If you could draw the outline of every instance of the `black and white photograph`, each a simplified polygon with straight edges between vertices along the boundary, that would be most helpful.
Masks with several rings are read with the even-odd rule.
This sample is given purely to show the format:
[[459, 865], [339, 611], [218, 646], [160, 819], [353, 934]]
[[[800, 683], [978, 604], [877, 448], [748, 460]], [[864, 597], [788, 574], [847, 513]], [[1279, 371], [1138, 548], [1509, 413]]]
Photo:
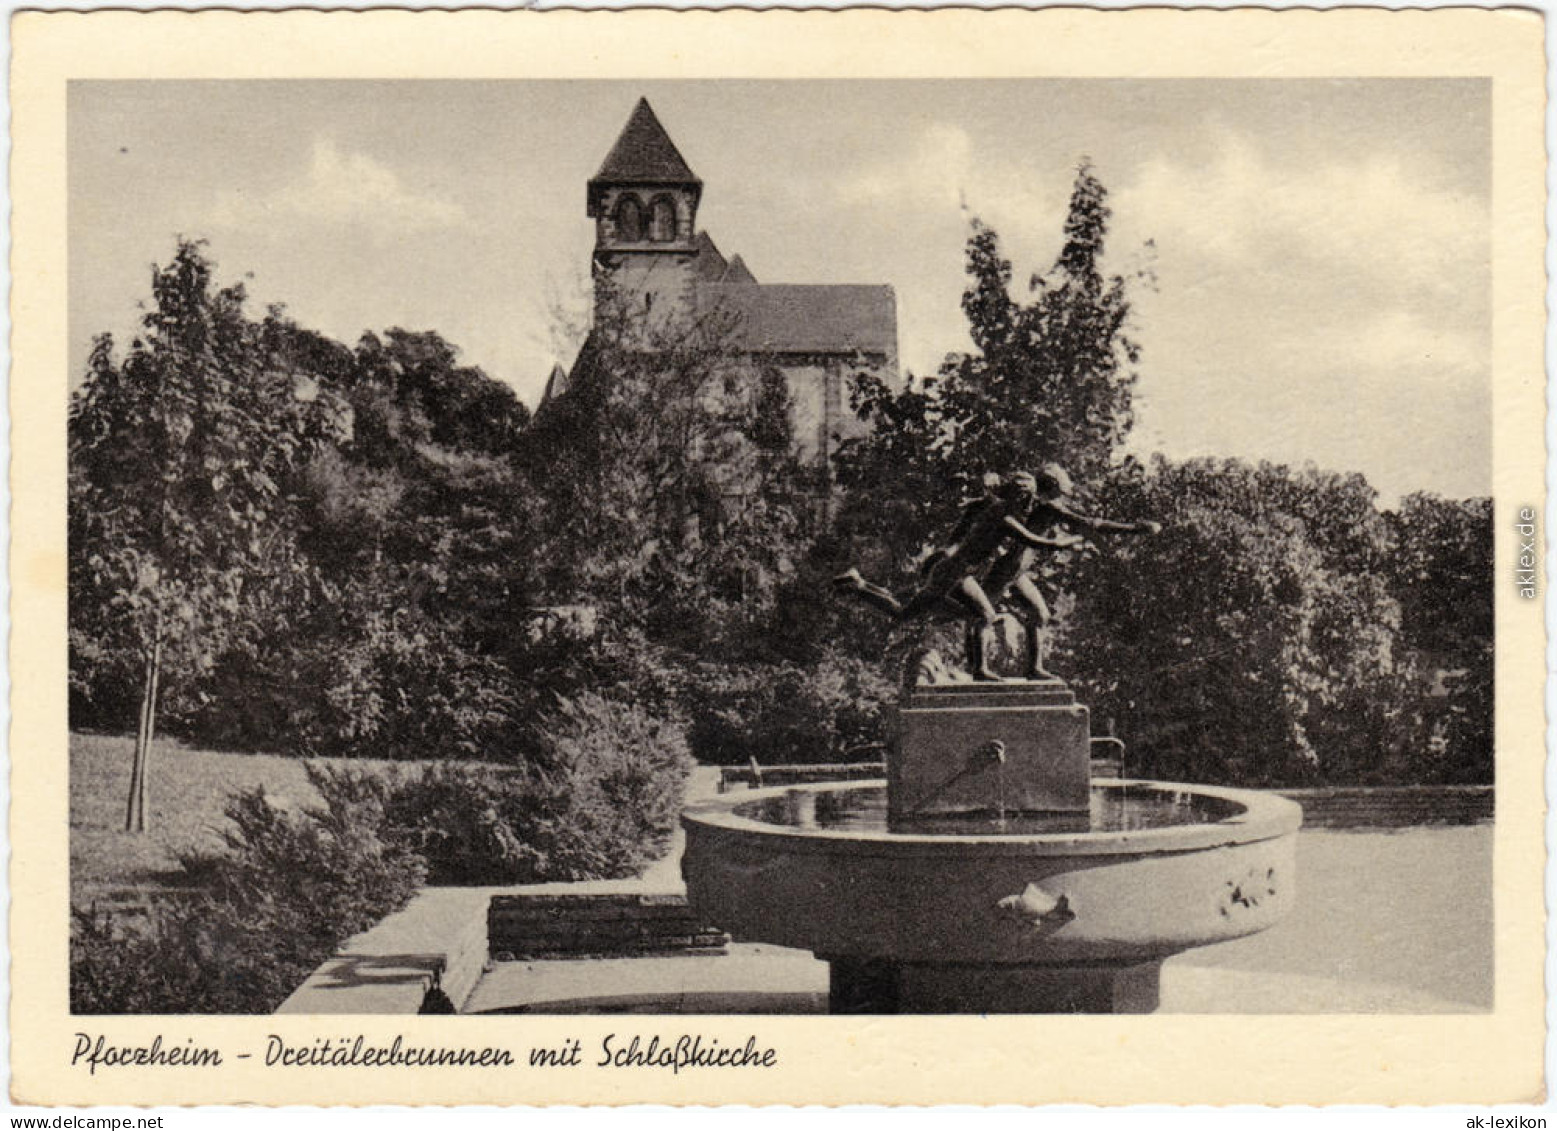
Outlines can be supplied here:
[[[1512, 938], [1538, 943], [1541, 915], [1504, 897], [1509, 821], [1538, 837], [1539, 796], [1509, 808], [1509, 780], [1539, 785], [1540, 723], [1516, 740], [1496, 628], [1513, 608], [1537, 640], [1545, 575], [1502, 554], [1544, 538], [1541, 471], [1504, 495], [1498, 273], [1497, 89], [1491, 72], [1292, 74], [788, 74], [713, 66], [707, 78], [622, 69], [567, 77], [71, 76], [63, 89], [64, 372], [42, 376], [63, 408], [57, 539], [64, 599], [50, 699], [63, 705], [53, 771], [68, 810], [68, 870], [60, 863], [61, 1078], [92, 1087], [126, 1065], [320, 1069], [509, 1069], [513, 1080], [643, 1069], [686, 1084], [794, 1064], [796, 1034], [1006, 1018], [1030, 1034], [1092, 1016], [1148, 1033], [1177, 1025], [1411, 1024], [1418, 1017], [1494, 1026], [1541, 971], [1498, 960]], [[264, 1018], [248, 1039], [202, 1037], [197, 1018]]]

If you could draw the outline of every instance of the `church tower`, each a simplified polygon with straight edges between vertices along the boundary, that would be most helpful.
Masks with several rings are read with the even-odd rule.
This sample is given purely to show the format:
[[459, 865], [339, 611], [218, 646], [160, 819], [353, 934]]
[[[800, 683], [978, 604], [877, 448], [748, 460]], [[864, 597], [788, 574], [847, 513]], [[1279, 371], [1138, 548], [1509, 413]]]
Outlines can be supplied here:
[[611, 284], [628, 309], [657, 323], [691, 312], [693, 305], [694, 264], [697, 258], [696, 215], [703, 184], [692, 172], [645, 99], [641, 98], [597, 174], [587, 184], [587, 215], [596, 221], [596, 242], [592, 265], [598, 298], [605, 284]]
[[641, 98], [587, 188], [587, 214], [596, 226], [592, 261], [596, 322], [568, 373], [557, 367], [547, 381], [539, 411], [564, 396], [584, 361], [601, 347], [608, 301], [631, 320], [619, 330], [649, 329], [639, 348], [646, 352], [674, 345], [674, 338], [659, 338], [656, 332], [683, 328], [680, 320], [709, 318], [727, 334], [720, 347], [746, 376], [754, 395], [760, 379], [775, 371], [782, 375], [790, 393], [791, 431], [797, 455], [826, 465], [842, 441], [866, 427], [848, 408], [848, 387], [855, 374], [869, 373], [898, 386], [896, 298], [890, 285], [762, 283], [738, 254], [726, 258], [709, 233], [696, 226], [703, 188], [646, 100]]

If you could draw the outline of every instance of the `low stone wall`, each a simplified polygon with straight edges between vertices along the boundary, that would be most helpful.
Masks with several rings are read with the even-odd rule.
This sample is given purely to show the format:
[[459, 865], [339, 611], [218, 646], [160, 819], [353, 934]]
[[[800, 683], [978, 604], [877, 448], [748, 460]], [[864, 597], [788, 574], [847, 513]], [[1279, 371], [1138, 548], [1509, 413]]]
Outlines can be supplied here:
[[429, 992], [435, 990], [455, 1008], [471, 993], [487, 962], [485, 916], [492, 889], [472, 888], [426, 888], [403, 909], [345, 943], [340, 952], [318, 968], [276, 1011], [287, 1014], [417, 1014], [429, 1005]]
[[1401, 828], [1426, 825], [1469, 825], [1493, 821], [1495, 809], [1495, 791], [1493, 786], [1419, 786], [1415, 787], [1336, 787], [1280, 791], [1282, 795], [1298, 802], [1304, 809], [1304, 828], [1357, 829]]
[[719, 767], [718, 793], [724, 793], [739, 789], [773, 787], [809, 783], [885, 778], [885, 764], [881, 762], [791, 764], [757, 767], [743, 766]]
[[487, 940], [490, 953], [496, 960], [590, 957], [631, 957], [672, 954], [713, 955], [726, 953], [730, 935], [703, 922], [692, 913], [683, 894], [618, 894], [536, 895], [494, 895], [487, 914]]

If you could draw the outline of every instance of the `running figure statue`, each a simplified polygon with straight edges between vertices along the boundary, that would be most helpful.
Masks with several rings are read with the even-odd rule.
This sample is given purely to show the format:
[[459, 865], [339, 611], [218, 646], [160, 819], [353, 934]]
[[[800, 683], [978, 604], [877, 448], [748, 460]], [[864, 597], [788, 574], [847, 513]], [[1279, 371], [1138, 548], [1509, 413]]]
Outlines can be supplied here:
[[[996, 484], [990, 495], [966, 505], [947, 546], [934, 552], [924, 566], [919, 590], [902, 603], [887, 589], [867, 582], [855, 568], [833, 579], [835, 587], [904, 622], [939, 614], [957, 615], [965, 621], [968, 667], [976, 681], [999, 681], [989, 662], [998, 616], [996, 605], [1010, 594], [1026, 631], [1028, 650], [1027, 679], [1053, 679], [1044, 662], [1044, 636], [1052, 615], [1032, 574], [1035, 550], [1067, 550], [1086, 541], [1079, 535], [1058, 530], [1065, 526], [1097, 531], [1158, 533], [1160, 526], [1154, 522], [1124, 523], [1080, 514], [1067, 504], [1073, 483], [1062, 468], [1051, 462], [1035, 476], [1021, 471]], [[1034, 533], [1033, 528], [1054, 532], [1047, 536]]]

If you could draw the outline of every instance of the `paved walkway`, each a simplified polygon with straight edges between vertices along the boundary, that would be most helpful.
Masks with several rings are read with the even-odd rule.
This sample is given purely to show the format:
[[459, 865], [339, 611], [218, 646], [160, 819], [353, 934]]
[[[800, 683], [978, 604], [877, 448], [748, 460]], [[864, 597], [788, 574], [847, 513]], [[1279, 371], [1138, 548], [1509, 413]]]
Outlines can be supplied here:
[[498, 963], [484, 976], [465, 1005], [464, 1012], [624, 1013], [826, 1013], [829, 967], [806, 951], [760, 944], [732, 944], [727, 955], [535, 961]]
[[[497, 964], [481, 980], [463, 1008], [465, 1013], [826, 1014], [829, 968], [808, 952], [759, 944], [735, 944], [728, 956], [514, 962]], [[1442, 1014], [1474, 1012], [1473, 1006], [1432, 996], [1398, 984], [1350, 982], [1316, 976], [1195, 966], [1188, 955], [1167, 962], [1162, 972], [1160, 1012], [1188, 1014], [1306, 1014], [1387, 1013]]]

